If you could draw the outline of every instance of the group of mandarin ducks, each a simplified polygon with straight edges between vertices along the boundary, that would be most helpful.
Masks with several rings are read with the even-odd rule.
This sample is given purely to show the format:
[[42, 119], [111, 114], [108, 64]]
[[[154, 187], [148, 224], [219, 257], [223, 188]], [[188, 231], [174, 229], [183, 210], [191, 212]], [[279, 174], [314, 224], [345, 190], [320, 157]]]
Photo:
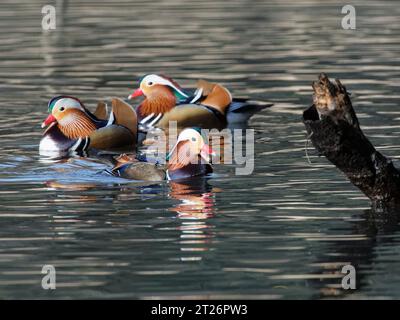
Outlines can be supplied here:
[[207, 143], [207, 137], [203, 136], [200, 129], [222, 129], [233, 124], [244, 123], [255, 113], [273, 105], [241, 98], [233, 98], [229, 90], [220, 84], [199, 80], [196, 89], [184, 89], [175, 81], [165, 76], [150, 74], [141, 78], [139, 87], [127, 98], [131, 100], [143, 96], [144, 98], [135, 108], [120, 98], [112, 98], [110, 113], [105, 102], [99, 102], [94, 113], [90, 112], [78, 98], [70, 96], [58, 96], [51, 99], [48, 104], [49, 115], [42, 124], [42, 128], [47, 127], [40, 142], [39, 150], [42, 155], [67, 155], [74, 152], [82, 153], [92, 149], [120, 153], [127, 150], [132, 150], [142, 143], [140, 136], [152, 130], [161, 130], [168, 132], [169, 123], [174, 120], [180, 132], [175, 143], [166, 155], [167, 164], [163, 165], [130, 155], [124, 154], [114, 159], [114, 168], [108, 172], [122, 178], [151, 181], [184, 179], [197, 176], [204, 176], [212, 172], [211, 159], [213, 152]]

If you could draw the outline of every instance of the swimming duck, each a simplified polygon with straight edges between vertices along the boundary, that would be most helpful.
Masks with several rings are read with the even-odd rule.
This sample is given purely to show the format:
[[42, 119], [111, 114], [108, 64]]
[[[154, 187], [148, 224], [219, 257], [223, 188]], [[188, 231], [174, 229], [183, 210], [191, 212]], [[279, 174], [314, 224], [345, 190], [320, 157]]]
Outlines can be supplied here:
[[55, 153], [67, 153], [71, 151], [84, 151], [90, 148], [105, 150], [110, 150], [127, 147], [131, 148], [136, 143], [137, 125], [137, 118], [135, 110], [128, 104], [121, 100], [116, 98], [112, 99], [112, 109], [108, 119], [106, 121], [106, 103], [100, 102], [95, 113], [91, 113], [78, 98], [70, 96], [57, 96], [49, 101], [48, 106], [49, 114], [42, 124], [42, 128], [49, 127], [43, 132], [43, 137], [40, 142], [39, 150], [41, 154], [48, 155]]
[[273, 105], [261, 102], [244, 99], [233, 98], [228, 89], [221, 85], [203, 80], [199, 80], [197, 84], [197, 89], [192, 93], [187, 90], [182, 89], [174, 80], [165, 76], [150, 74], [145, 76], [141, 79], [139, 88], [134, 91], [127, 99], [132, 99], [141, 96], [145, 96], [144, 100], [137, 108], [140, 127], [158, 127], [164, 129], [168, 127], [169, 121], [177, 121], [178, 127], [190, 127], [195, 126], [207, 129], [218, 128], [223, 128], [232, 123], [245, 122], [254, 114], [259, 111]]
[[198, 176], [204, 176], [213, 172], [210, 162], [210, 156], [214, 154], [211, 149], [205, 142], [203, 137], [198, 130], [191, 128], [185, 128], [179, 135], [177, 141], [169, 153], [166, 158], [168, 162], [165, 166], [155, 163], [141, 161], [128, 155], [123, 155], [117, 158], [117, 165], [110, 171], [113, 175], [129, 179], [149, 181], [174, 180], [183, 179]]

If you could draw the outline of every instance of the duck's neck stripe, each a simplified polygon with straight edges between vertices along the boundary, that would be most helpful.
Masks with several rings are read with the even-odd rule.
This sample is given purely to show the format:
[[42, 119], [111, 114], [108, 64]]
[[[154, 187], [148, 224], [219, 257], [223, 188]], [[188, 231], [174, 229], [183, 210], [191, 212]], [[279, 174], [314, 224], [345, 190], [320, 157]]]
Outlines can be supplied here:
[[157, 124], [157, 121], [161, 118], [163, 114], [159, 113], [161, 114], [159, 114], [154, 118], [155, 119], [151, 121], [148, 125], [150, 127], [152, 127], [156, 122]]
[[151, 119], [154, 115], [154, 113], [151, 113], [151, 114], [147, 116], [140, 121], [140, 124], [144, 124]]

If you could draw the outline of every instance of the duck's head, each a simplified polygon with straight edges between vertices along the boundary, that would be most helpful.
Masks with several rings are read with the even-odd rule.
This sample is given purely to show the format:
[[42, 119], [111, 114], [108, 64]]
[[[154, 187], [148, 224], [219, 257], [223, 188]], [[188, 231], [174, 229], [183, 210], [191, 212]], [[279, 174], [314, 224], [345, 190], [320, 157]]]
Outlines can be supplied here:
[[48, 104], [49, 115], [42, 124], [42, 128], [49, 126], [57, 125], [58, 127], [65, 136], [70, 139], [74, 139], [86, 137], [90, 135], [96, 129], [95, 118], [85, 107], [79, 99], [69, 96], [58, 96], [51, 99]]
[[214, 153], [210, 146], [205, 142], [206, 138], [201, 134], [200, 130], [193, 128], [187, 128], [182, 131], [179, 135], [176, 143], [170, 152], [167, 157], [168, 163], [168, 171], [176, 170], [184, 167], [190, 164], [209, 164], [211, 160], [211, 155], [214, 155]]
[[135, 90], [132, 94], [128, 96], [128, 99], [133, 99], [140, 96], [144, 96], [146, 98], [142, 104], [142, 112], [144, 116], [151, 113], [164, 113], [176, 106], [176, 104], [187, 99], [188, 95], [175, 81], [165, 76], [153, 74], [148, 74], [141, 78], [139, 88]]
[[153, 96], [158, 93], [163, 91], [163, 90], [167, 89], [173, 93], [178, 101], [188, 98], [188, 94], [186, 94], [182, 88], [172, 79], [162, 75], [148, 74], [141, 78], [139, 88], [134, 91], [131, 95], [129, 95], [128, 99], [132, 99], [143, 95], [148, 98]]

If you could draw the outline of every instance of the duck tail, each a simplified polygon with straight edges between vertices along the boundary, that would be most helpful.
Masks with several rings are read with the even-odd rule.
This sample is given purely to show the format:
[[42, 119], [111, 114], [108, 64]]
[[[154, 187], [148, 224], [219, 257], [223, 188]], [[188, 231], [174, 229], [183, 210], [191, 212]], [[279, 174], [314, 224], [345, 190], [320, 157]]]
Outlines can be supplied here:
[[248, 121], [253, 115], [259, 112], [264, 109], [271, 107], [274, 104], [264, 102], [264, 101], [251, 100], [243, 98], [234, 98], [232, 102], [229, 106], [226, 114], [228, 123], [244, 123]]

